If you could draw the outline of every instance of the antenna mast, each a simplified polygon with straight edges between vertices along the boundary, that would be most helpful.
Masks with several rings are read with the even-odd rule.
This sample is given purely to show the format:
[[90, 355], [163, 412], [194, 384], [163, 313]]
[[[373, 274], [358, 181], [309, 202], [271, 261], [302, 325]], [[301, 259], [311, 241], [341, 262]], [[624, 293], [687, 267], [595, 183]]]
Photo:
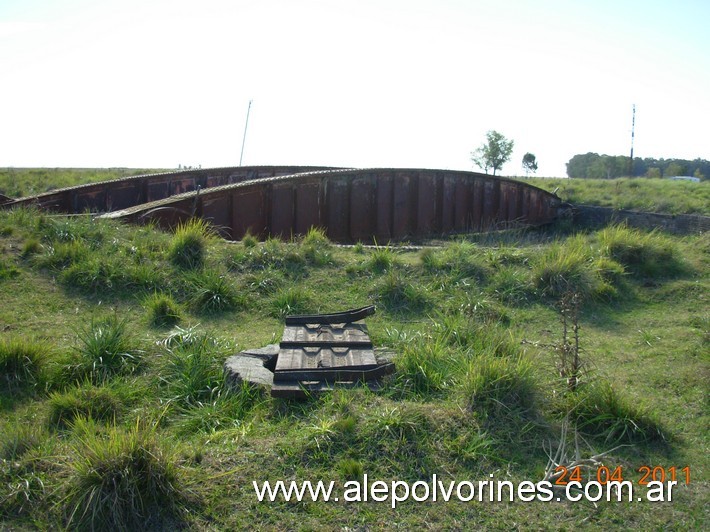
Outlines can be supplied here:
[[632, 118], [631, 141], [631, 147], [629, 165], [629, 176], [633, 177], [633, 171], [634, 149], [635, 123], [635, 104], [633, 104], [632, 111]]
[[243, 140], [241, 150], [239, 166], [242, 166], [243, 153], [247, 131], [249, 118], [250, 110], [252, 104], [252, 100], [250, 100], [248, 106], [247, 114], [246, 116], [245, 127], [243, 136]]

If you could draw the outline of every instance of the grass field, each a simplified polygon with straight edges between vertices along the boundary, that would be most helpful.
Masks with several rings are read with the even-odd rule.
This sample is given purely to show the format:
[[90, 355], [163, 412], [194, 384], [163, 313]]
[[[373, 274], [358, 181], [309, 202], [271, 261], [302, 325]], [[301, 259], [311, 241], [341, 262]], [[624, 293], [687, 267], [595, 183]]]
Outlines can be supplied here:
[[549, 191], [557, 190], [557, 194], [566, 201], [573, 203], [595, 205], [632, 210], [674, 214], [695, 214], [710, 215], [710, 182], [706, 181], [698, 183], [647, 178], [589, 179], [565, 179], [531, 178], [522, 180]]
[[[9, 528], [151, 528], [381, 529], [427, 527], [439, 529], [564, 529], [579, 528], [702, 529], [708, 526], [708, 395], [710, 328], [708, 309], [710, 241], [707, 235], [679, 238], [616, 227], [578, 235], [563, 227], [464, 238], [415, 252], [392, 247], [336, 247], [315, 229], [298, 242], [225, 242], [211, 236], [207, 226], [192, 223], [171, 234], [149, 227], [126, 226], [82, 217], [69, 219], [20, 210], [0, 213], [0, 523]], [[625, 479], [640, 481], [639, 467], [690, 468], [691, 482], [676, 489], [672, 503], [481, 502], [405, 502], [392, 509], [387, 502], [257, 502], [251, 481], [302, 480], [343, 482], [367, 475], [372, 480], [482, 480], [539, 481], [545, 476], [548, 454], [558, 449], [564, 425], [569, 427], [566, 442], [573, 449], [575, 431], [580, 459], [609, 451], [602, 462], [612, 470], [621, 465]], [[296, 312], [330, 312], [372, 303], [379, 306], [368, 322], [373, 342], [396, 351], [397, 370], [378, 391], [340, 390], [301, 402], [274, 399], [257, 390], [228, 386], [221, 365], [235, 351], [279, 341], [285, 315]], [[577, 318], [583, 368], [564, 363], [559, 301], [566, 300], [568, 326]], [[580, 301], [576, 316], [567, 296], [572, 292]]]

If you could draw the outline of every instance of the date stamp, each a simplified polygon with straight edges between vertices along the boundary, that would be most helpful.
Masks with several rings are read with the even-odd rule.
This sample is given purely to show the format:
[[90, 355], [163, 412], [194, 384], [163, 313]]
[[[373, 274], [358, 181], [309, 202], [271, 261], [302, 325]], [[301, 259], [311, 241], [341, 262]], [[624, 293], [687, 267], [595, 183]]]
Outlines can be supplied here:
[[[636, 469], [617, 466], [613, 470], [606, 466], [598, 467], [595, 475], [593, 470], [588, 472], [583, 470], [580, 466], [570, 468], [560, 465], [555, 469], [556, 477], [554, 484], [560, 486], [564, 486], [571, 482], [583, 483], [587, 481], [595, 481], [602, 485], [612, 482], [619, 482], [630, 481], [642, 486], [648, 486], [649, 482], [683, 482], [688, 486], [691, 481], [691, 471], [690, 466], [679, 468], [675, 466], [666, 467], [662, 466], [650, 466], [644, 465]], [[584, 473], [587, 473], [586, 479]]]

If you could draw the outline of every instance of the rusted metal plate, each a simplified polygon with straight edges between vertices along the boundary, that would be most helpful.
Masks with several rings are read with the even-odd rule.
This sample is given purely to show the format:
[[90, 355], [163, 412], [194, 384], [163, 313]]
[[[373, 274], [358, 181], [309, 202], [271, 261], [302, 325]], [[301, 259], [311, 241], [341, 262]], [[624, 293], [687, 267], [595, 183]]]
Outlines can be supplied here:
[[295, 223], [294, 232], [300, 234], [306, 234], [311, 227], [318, 227], [321, 225], [320, 220], [320, 181], [315, 181], [311, 180], [301, 184], [295, 188]]
[[374, 179], [368, 176], [363, 176], [352, 179], [351, 190], [351, 195], [349, 207], [350, 215], [350, 236], [352, 241], [367, 241], [371, 240], [376, 228], [376, 216], [377, 212], [375, 199], [376, 191], [376, 183]]
[[277, 237], [284, 238], [289, 238], [293, 231], [294, 223], [295, 197], [294, 189], [291, 183], [274, 185], [271, 190], [272, 203], [271, 216], [271, 235]]
[[[247, 229], [264, 238], [269, 235], [287, 238], [306, 233], [313, 226], [324, 228], [331, 239], [337, 242], [383, 242], [413, 238], [424, 238], [452, 231], [491, 230], [517, 224], [541, 224], [553, 221], [562, 205], [561, 199], [528, 184], [471, 172], [412, 169], [323, 169], [301, 172], [304, 167], [279, 167], [248, 167], [202, 170], [132, 177], [108, 182], [75, 187], [10, 202], [5, 207], [32, 204], [45, 209], [73, 213], [122, 209], [114, 216], [132, 220], [153, 220], [166, 227], [191, 216], [202, 216], [213, 221], [224, 235], [239, 239]], [[201, 190], [168, 197], [172, 193], [195, 189], [198, 185]]]

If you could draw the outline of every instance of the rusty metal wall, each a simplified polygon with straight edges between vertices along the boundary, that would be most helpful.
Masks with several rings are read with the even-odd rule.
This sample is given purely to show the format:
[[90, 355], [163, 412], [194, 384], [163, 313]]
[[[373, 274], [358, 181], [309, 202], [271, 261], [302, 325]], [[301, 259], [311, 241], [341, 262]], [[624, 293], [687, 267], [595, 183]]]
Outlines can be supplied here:
[[552, 222], [563, 205], [559, 198], [545, 191], [522, 182], [470, 172], [411, 169], [352, 169], [316, 171], [278, 177], [265, 177], [185, 194], [135, 206], [106, 216], [139, 222], [153, 220], [167, 228], [194, 215], [212, 221], [227, 239], [240, 239], [247, 231], [262, 238], [273, 236], [286, 238], [305, 233], [312, 226], [324, 228], [329, 238], [336, 242], [384, 242], [434, 236], [453, 232], [484, 231], [519, 225], [537, 225]]
[[39, 195], [11, 201], [4, 206], [34, 205], [42, 209], [73, 214], [88, 212], [111, 212], [167, 198], [178, 194], [192, 191], [198, 188], [203, 189], [232, 184], [244, 181], [325, 169], [330, 167], [296, 166], [250, 166], [208, 169], [196, 169], [177, 172], [136, 176], [60, 189]]

